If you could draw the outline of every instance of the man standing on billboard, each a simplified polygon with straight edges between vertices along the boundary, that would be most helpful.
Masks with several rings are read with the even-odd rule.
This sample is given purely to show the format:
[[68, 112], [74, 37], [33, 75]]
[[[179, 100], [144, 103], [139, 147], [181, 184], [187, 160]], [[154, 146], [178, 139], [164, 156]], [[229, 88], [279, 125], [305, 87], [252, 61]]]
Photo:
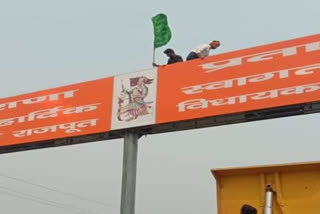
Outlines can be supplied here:
[[189, 53], [189, 54], [186, 59], [187, 61], [190, 60], [201, 58], [207, 57], [208, 56], [211, 49], [215, 49], [219, 47], [220, 45], [220, 41], [216, 40], [213, 40], [211, 43], [207, 44], [201, 45], [197, 47]]
[[[169, 48], [165, 50], [164, 53], [165, 54], [169, 57], [167, 64], [169, 64], [167, 65], [177, 63], [179, 62], [183, 62], [183, 60], [181, 56], [176, 54], [175, 53], [173, 49]], [[152, 64], [152, 65], [157, 67], [161, 66], [159, 65], [155, 63]]]

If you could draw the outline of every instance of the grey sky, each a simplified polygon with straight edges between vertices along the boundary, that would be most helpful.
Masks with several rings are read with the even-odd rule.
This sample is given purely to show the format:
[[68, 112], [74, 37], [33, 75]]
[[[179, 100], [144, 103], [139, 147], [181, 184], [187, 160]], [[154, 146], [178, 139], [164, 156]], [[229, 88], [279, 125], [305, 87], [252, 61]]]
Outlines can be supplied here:
[[[236, 1], [226, 0], [222, 1], [202, 0], [189, 2], [164, 0], [160, 1], [146, 0], [133, 1], [83, 0], [12, 0], [8, 1], [2, 0], [0, 4], [0, 70], [2, 75], [0, 79], [0, 97], [5, 97], [139, 70], [151, 67], [153, 39], [151, 17], [160, 12], [167, 13], [173, 34], [171, 42], [166, 46], [157, 50], [157, 63], [165, 63], [166, 58], [161, 52], [168, 47], [174, 48], [177, 53], [185, 57], [192, 48], [213, 39], [220, 39], [223, 45], [211, 54], [215, 54], [318, 33], [317, 21], [320, 13], [320, 4], [318, 0], [278, 0], [260, 1], [248, 0]], [[187, 214], [216, 212], [215, 183], [209, 170], [213, 168], [308, 161], [319, 161], [319, 147], [318, 140], [320, 136], [318, 129], [320, 118], [318, 114], [310, 115], [172, 133], [143, 137], [139, 142], [139, 153], [137, 187], [137, 213], [142, 214], [182, 213]], [[67, 214], [73, 211], [39, 204], [10, 196], [4, 191], [4, 187], [73, 206], [96, 213], [119, 213], [122, 155], [122, 140], [115, 140], [80, 145], [10, 154], [0, 155], [0, 173], [21, 178], [95, 200], [105, 202], [107, 206], [86, 202], [22, 183], [0, 176], [0, 199], [2, 212], [11, 214], [26, 213]]]

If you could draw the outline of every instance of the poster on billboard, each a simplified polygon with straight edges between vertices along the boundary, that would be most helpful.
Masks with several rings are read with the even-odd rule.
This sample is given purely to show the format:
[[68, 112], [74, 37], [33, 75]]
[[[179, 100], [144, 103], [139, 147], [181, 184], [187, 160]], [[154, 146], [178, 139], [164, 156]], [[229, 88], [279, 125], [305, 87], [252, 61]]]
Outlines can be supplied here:
[[113, 85], [112, 78], [105, 78], [97, 80], [56, 88], [2, 99], [0, 99], [0, 146], [7, 146], [26, 143], [77, 136], [109, 131], [111, 120], [111, 105]]
[[155, 123], [156, 106], [157, 78], [157, 69], [151, 69], [149, 70], [141, 71], [133, 73], [116, 76], [114, 78], [114, 82], [113, 97], [112, 120], [111, 129], [114, 130], [141, 126], [150, 125]]
[[320, 101], [320, 34], [316, 35], [280, 42], [232, 52], [210, 56], [203, 59], [198, 59], [159, 68], [158, 75], [157, 114], [156, 123], [164, 123], [194, 119], [270, 108], [316, 101]]

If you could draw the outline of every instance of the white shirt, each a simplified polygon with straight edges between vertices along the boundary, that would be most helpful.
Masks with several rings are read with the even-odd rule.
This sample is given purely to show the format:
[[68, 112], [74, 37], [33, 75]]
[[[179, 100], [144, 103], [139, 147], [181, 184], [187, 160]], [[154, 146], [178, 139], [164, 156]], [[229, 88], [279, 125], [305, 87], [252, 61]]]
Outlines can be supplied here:
[[210, 51], [211, 47], [209, 44], [203, 44], [205, 45], [201, 45], [197, 47], [193, 50], [191, 51], [199, 55], [199, 57], [204, 57], [208, 56]]

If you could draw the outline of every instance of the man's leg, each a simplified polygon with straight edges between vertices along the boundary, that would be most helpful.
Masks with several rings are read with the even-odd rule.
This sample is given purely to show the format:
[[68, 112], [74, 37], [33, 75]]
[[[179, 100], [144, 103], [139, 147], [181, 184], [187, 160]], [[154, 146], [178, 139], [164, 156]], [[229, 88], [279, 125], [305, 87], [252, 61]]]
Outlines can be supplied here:
[[190, 52], [186, 59], [187, 61], [199, 58], [197, 54], [194, 52]]

